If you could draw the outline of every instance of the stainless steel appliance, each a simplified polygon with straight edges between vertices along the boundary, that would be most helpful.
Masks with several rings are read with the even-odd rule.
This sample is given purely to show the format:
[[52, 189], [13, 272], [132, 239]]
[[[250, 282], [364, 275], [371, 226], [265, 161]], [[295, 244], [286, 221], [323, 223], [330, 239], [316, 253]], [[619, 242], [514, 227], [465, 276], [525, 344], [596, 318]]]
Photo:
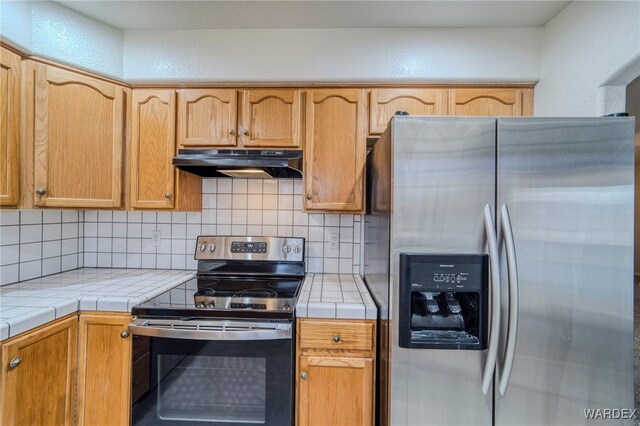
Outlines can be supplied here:
[[173, 158], [173, 164], [178, 168], [187, 172], [201, 176], [210, 177], [256, 178], [302, 178], [302, 150], [276, 150], [272, 149], [264, 150], [211, 149], [180, 149], [177, 156]]
[[304, 274], [304, 239], [298, 238], [199, 236], [195, 256], [198, 261], [197, 278], [133, 308], [134, 318], [127, 330], [134, 335], [134, 353], [132, 393], [132, 425], [251, 425], [260, 424], [274, 426], [293, 424], [294, 320], [295, 303]]
[[[634, 159], [633, 118], [480, 118], [408, 117], [396, 116], [368, 156], [368, 208], [364, 228], [364, 275], [380, 314], [379, 420], [382, 425], [562, 425], [593, 424], [585, 410], [633, 409], [633, 163]], [[485, 331], [488, 338], [486, 350], [462, 350], [403, 344], [403, 319], [414, 308], [412, 299], [403, 298], [403, 276], [413, 273], [404, 258], [414, 255], [489, 255], [489, 311]], [[408, 284], [421, 291], [435, 285], [446, 271], [427, 266]], [[428, 315], [430, 300], [426, 295], [415, 299], [424, 307], [423, 323], [437, 319]], [[448, 309], [446, 292], [431, 309]]]

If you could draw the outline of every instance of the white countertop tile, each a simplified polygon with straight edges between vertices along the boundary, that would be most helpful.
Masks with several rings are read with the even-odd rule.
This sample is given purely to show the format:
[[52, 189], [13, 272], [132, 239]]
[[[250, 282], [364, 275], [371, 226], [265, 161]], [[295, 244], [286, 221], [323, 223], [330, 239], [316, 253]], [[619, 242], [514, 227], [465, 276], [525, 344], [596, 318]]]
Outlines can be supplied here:
[[171, 270], [100, 268], [81, 268], [74, 270], [0, 287], [0, 340], [6, 339], [60, 317], [82, 310], [112, 311], [129, 312], [131, 308], [176, 286], [191, 280], [195, 277], [195, 271]]
[[377, 319], [377, 309], [362, 279], [358, 275], [338, 274], [309, 274], [305, 277], [296, 308], [296, 317], [349, 319]]

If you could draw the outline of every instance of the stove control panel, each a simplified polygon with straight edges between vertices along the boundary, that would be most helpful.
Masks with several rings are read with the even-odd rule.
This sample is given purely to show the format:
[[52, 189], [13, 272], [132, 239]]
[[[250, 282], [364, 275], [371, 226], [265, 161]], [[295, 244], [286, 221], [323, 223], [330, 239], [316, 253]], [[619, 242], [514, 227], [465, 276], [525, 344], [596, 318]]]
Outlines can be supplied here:
[[252, 242], [236, 241], [232, 241], [230, 249], [231, 253], [255, 253], [266, 254], [267, 250], [267, 242]]
[[194, 258], [197, 260], [253, 260], [286, 261], [300, 262], [304, 261], [304, 238], [274, 237], [219, 236], [199, 236], [196, 241], [195, 254]]

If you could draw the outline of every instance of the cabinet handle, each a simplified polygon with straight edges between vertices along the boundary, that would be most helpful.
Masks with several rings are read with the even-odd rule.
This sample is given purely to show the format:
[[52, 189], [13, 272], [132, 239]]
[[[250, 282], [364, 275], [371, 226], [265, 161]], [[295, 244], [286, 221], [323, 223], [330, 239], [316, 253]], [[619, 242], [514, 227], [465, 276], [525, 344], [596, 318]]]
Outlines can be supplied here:
[[21, 364], [22, 358], [19, 356], [16, 357], [10, 360], [9, 365], [9, 366], [11, 369], [15, 368]]
[[308, 376], [308, 373], [306, 371], [302, 371], [304, 372], [301, 372], [300, 377], [302, 380], [306, 380]]
[[235, 136], [235, 130], [233, 129], [229, 129], [229, 135], [233, 136], [234, 134]]
[[243, 135], [245, 136], [249, 136], [250, 135], [250, 131], [249, 130], [245, 128], [243, 131]]
[[170, 193], [165, 193], [164, 196], [164, 198], [168, 199], [168, 200], [172, 198], [172, 194]]
[[129, 333], [127, 331], [123, 331], [120, 333], [120, 337], [124, 339], [128, 338], [129, 337]]
[[341, 337], [338, 335], [334, 335], [332, 338], [333, 342], [336, 342], [337, 343], [341, 341]]
[[40, 196], [44, 195], [47, 192], [45, 188], [39, 187], [35, 191], [37, 195]]
[[308, 200], [311, 200], [312, 198], [312, 196], [310, 195], [306, 195], [306, 197], [304, 197]]

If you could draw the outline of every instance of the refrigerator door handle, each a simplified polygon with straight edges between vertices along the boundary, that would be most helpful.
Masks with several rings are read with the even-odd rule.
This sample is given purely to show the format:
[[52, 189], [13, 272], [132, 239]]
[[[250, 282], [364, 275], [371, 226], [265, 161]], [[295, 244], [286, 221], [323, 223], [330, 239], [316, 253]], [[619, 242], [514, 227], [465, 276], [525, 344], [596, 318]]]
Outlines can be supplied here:
[[499, 258], [497, 239], [491, 207], [487, 204], [484, 210], [484, 223], [488, 246], [491, 280], [491, 310], [490, 331], [488, 351], [482, 378], [482, 391], [485, 396], [489, 391], [490, 387], [496, 365], [497, 354], [499, 342], [500, 320], [500, 281]]
[[501, 208], [501, 225], [505, 242], [508, 275], [509, 295], [509, 316], [507, 332], [507, 339], [504, 362], [500, 376], [499, 385], [499, 391], [501, 395], [505, 394], [509, 381], [512, 370], [515, 354], [517, 338], [518, 321], [519, 313], [519, 290], [516, 255], [512, 227], [508, 207], [504, 203]]

